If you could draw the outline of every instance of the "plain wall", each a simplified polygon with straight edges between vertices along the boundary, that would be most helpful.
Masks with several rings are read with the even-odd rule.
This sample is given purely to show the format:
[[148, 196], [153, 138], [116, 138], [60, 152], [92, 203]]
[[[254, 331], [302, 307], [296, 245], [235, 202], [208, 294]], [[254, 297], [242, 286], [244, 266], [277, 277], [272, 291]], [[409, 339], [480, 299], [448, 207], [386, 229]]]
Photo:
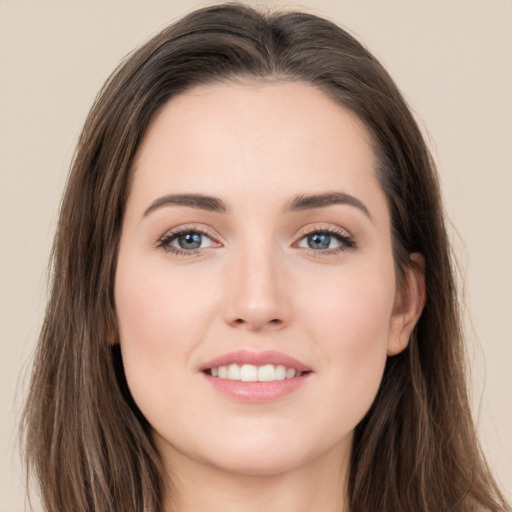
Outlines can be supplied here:
[[[468, 346], [473, 363], [473, 399], [483, 445], [491, 465], [510, 499], [512, 495], [512, 270], [512, 155], [512, 2], [508, 0], [393, 0], [320, 0], [303, 5], [340, 23], [354, 33], [378, 56], [398, 83], [428, 134], [439, 168], [449, 218], [455, 227], [454, 239], [466, 285]], [[110, 0], [0, 0], [0, 215], [1, 241], [0, 262], [0, 330], [0, 512], [24, 511], [24, 488], [16, 443], [16, 428], [26, 389], [25, 376], [40, 326], [45, 302], [45, 272], [61, 196], [76, 139], [87, 112], [102, 83], [124, 55], [175, 18], [205, 2], [186, 1]], [[287, 2], [267, 2], [271, 5], [301, 6]]]

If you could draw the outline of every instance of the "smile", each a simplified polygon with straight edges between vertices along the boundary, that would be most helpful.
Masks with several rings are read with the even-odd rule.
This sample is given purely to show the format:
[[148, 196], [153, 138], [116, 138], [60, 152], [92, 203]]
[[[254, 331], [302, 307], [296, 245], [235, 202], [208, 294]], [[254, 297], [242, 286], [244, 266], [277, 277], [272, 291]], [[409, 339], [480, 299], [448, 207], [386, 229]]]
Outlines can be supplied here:
[[272, 351], [257, 352], [245, 350], [239, 350], [220, 356], [200, 367], [201, 372], [214, 390], [239, 402], [252, 403], [263, 403], [279, 399], [302, 388], [305, 383], [310, 380], [313, 370], [298, 360], [282, 352]]
[[260, 366], [249, 364], [230, 364], [228, 367], [227, 365], [212, 368], [206, 371], [213, 377], [235, 381], [250, 382], [265, 382], [280, 381], [297, 377], [300, 377], [302, 373], [294, 368], [281, 365], [268, 364]]

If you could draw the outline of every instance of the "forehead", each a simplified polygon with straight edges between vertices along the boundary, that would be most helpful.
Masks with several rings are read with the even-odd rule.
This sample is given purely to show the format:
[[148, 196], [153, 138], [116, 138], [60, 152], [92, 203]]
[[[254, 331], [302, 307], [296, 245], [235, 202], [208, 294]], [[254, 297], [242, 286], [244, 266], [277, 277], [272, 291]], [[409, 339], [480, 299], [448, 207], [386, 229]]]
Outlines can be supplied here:
[[246, 202], [248, 193], [257, 201], [277, 202], [295, 194], [324, 192], [328, 189], [335, 189], [371, 200], [372, 193], [382, 195], [375, 171], [376, 164], [369, 133], [357, 116], [331, 99], [316, 87], [300, 82], [258, 83], [258, 82], [219, 84], [195, 87], [172, 99], [157, 112], [148, 128], [135, 158], [132, 194], [147, 203], [159, 194], [193, 192], [220, 196], [243, 194]]

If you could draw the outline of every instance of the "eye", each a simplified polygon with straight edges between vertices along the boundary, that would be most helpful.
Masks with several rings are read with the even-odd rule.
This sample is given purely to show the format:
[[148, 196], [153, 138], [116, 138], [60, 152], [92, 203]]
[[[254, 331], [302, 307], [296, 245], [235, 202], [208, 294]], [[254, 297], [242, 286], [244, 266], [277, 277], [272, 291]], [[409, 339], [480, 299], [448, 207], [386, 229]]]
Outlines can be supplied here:
[[[167, 233], [157, 242], [156, 246], [174, 254], [182, 256], [186, 256], [196, 254], [202, 249], [222, 246], [214, 238], [202, 230], [186, 228], [182, 228]], [[304, 248], [318, 254], [318, 253], [328, 255], [355, 248], [356, 244], [350, 235], [342, 230], [334, 229], [316, 229], [301, 237], [295, 247]]]
[[181, 229], [165, 234], [157, 243], [157, 247], [176, 254], [179, 255], [189, 255], [197, 253], [201, 249], [214, 246], [220, 246], [209, 235], [202, 231], [189, 229]]
[[309, 232], [300, 239], [297, 244], [297, 247], [304, 248], [317, 252], [331, 254], [346, 250], [355, 248], [356, 246], [355, 242], [349, 234], [340, 230], [326, 229], [322, 229]]

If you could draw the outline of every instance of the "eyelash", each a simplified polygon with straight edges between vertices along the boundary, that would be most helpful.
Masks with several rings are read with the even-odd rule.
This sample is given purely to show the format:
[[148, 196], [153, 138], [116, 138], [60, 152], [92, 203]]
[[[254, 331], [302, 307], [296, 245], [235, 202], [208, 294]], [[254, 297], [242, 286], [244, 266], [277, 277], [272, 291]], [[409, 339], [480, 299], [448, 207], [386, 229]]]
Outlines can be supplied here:
[[[313, 234], [323, 234], [336, 237], [341, 246], [330, 249], [319, 249], [303, 248], [307, 253], [316, 257], [325, 256], [332, 256], [347, 251], [357, 249], [356, 241], [346, 232], [340, 229], [320, 227], [314, 227], [300, 234], [301, 236], [294, 246], [305, 238]], [[191, 226], [184, 226], [173, 231], [167, 233], [157, 241], [156, 246], [157, 248], [181, 257], [192, 256], [199, 253], [202, 248], [192, 249], [187, 250], [174, 247], [170, 244], [180, 236], [191, 233], [193, 233], [208, 237], [212, 242], [217, 243], [214, 236], [206, 230]]]

